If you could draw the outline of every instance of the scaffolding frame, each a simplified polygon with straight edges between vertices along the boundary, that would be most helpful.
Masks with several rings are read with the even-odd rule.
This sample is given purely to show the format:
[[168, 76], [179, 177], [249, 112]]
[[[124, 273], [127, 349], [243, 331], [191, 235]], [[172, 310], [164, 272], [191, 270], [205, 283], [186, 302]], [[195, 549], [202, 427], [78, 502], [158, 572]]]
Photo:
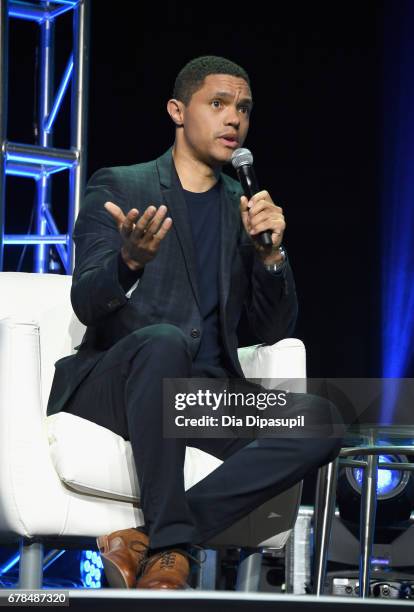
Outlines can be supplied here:
[[[66, 274], [72, 274], [74, 265], [74, 249], [72, 243], [73, 226], [79, 211], [81, 197], [85, 184], [87, 150], [86, 143], [88, 80], [88, 64], [90, 0], [40, 0], [36, 3], [23, 0], [0, 0], [0, 220], [0, 271], [4, 269], [4, 245], [35, 245], [34, 272], [49, 273], [51, 263], [48, 245], [54, 245]], [[16, 18], [37, 22], [40, 28], [39, 85], [38, 106], [38, 132], [36, 145], [11, 142], [7, 140], [7, 115], [8, 91], [7, 87], [9, 18]], [[18, 235], [5, 233], [6, 175], [35, 179], [36, 185], [36, 205], [34, 213], [35, 234]], [[73, 51], [70, 55], [55, 93], [53, 84], [55, 43], [54, 39], [55, 19], [68, 11], [73, 11]], [[60, 234], [54, 219], [51, 204], [51, 175], [63, 171], [68, 171], [69, 188], [67, 230], [65, 234]], [[70, 124], [70, 145], [68, 149], [53, 148], [53, 128], [64, 97], [69, 87], [71, 83]]]

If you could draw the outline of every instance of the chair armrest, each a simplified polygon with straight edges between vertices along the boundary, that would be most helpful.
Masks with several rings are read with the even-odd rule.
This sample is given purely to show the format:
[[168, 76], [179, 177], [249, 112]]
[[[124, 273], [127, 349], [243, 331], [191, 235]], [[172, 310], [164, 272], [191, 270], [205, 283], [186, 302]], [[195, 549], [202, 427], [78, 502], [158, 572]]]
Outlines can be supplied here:
[[272, 345], [255, 345], [238, 349], [238, 356], [244, 373], [247, 378], [252, 378], [261, 379], [261, 384], [266, 388], [273, 388], [283, 380], [288, 379], [296, 379], [294, 391], [299, 392], [306, 392], [306, 353], [304, 344], [301, 340], [294, 338], [286, 338]]

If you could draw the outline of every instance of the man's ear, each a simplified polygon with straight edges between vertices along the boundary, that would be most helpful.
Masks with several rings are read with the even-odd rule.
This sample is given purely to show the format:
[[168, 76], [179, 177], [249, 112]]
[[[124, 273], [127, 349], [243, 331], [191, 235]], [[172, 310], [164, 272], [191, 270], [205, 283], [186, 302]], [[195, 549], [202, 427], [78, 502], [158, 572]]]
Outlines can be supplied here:
[[175, 124], [177, 128], [178, 127], [182, 126], [184, 122], [184, 104], [180, 100], [174, 99], [170, 99], [167, 103], [167, 111]]

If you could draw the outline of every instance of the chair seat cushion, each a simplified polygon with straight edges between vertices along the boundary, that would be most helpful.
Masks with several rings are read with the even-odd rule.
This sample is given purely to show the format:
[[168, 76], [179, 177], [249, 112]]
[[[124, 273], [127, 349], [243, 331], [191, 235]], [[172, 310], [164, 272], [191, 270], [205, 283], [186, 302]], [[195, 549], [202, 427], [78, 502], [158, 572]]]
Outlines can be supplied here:
[[[50, 452], [53, 464], [62, 482], [71, 489], [84, 493], [116, 500], [125, 501], [140, 504], [140, 491], [130, 442], [108, 429], [81, 417], [64, 412], [60, 413], [46, 417], [46, 422]], [[221, 460], [196, 448], [187, 447], [184, 469], [185, 489], [189, 488], [205, 477], [222, 463]]]

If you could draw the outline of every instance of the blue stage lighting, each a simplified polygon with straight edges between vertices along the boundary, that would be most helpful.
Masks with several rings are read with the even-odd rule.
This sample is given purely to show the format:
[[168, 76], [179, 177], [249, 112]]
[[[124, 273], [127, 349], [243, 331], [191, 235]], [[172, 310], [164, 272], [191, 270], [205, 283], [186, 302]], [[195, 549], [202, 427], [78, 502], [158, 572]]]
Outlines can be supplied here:
[[[379, 500], [394, 497], [404, 489], [408, 480], [408, 473], [396, 470], [384, 469], [378, 468], [377, 489], [377, 495]], [[364, 470], [361, 468], [353, 468], [352, 470], [348, 469], [348, 475], [352, 486], [360, 492], [361, 491], [364, 474]], [[407, 461], [407, 459], [403, 457], [397, 457], [390, 455], [379, 455], [379, 463], [396, 463], [398, 462]], [[363, 457], [358, 457], [359, 460], [363, 460]]]
[[8, 161], [23, 162], [28, 164], [32, 163], [47, 166], [59, 167], [61, 170], [74, 166], [76, 162], [73, 160], [68, 160], [60, 159], [49, 157], [37, 157], [36, 155], [27, 153], [28, 154], [21, 154], [7, 153], [6, 156]]
[[[38, 170], [29, 171], [29, 170], [23, 171], [25, 170], [19, 170], [14, 168], [10, 168], [10, 169], [6, 168], [6, 174], [12, 176], [18, 176], [39, 179], [40, 175]], [[67, 167], [63, 168], [61, 169], [67, 169], [65, 168]]]
[[60, 85], [57, 93], [55, 99], [52, 109], [45, 123], [45, 131], [50, 134], [54, 121], [59, 110], [73, 72], [73, 53], [70, 57], [63, 76], [62, 81]]
[[5, 563], [2, 565], [0, 565], [0, 576], [7, 573], [8, 571], [19, 563], [20, 559], [20, 553], [17, 553], [10, 559]]
[[86, 550], [88, 551], [82, 551], [81, 555], [80, 568], [81, 579], [83, 584], [86, 588], [101, 588], [101, 581], [103, 564], [100, 555], [94, 551]]
[[[410, 471], [406, 470], [393, 469], [392, 465], [408, 463], [406, 455], [389, 455], [384, 447], [383, 454], [378, 456], [377, 487], [376, 526], [380, 529], [400, 528], [404, 524], [405, 528], [409, 522], [414, 504], [414, 479]], [[338, 471], [337, 502], [341, 520], [355, 526], [360, 525], [360, 506], [362, 489], [366, 468], [349, 466], [344, 466]], [[352, 458], [359, 462], [366, 463], [366, 456], [357, 455]], [[390, 467], [381, 467], [381, 464], [388, 464]], [[382, 442], [377, 444], [386, 444], [385, 440]]]
[[[387, 23], [384, 33], [383, 81], [384, 85], [383, 116], [383, 182], [382, 189], [383, 211], [383, 230], [381, 243], [382, 275], [382, 330], [383, 342], [382, 359], [383, 363], [382, 374], [384, 378], [397, 378], [411, 375], [413, 365], [412, 350], [414, 335], [414, 237], [412, 229], [414, 225], [414, 183], [412, 179], [412, 171], [414, 156], [414, 140], [412, 136], [414, 128], [414, 81], [412, 77], [414, 52], [414, 39], [412, 35], [412, 25], [414, 17], [414, 2], [406, 1], [385, 3], [384, 15]], [[382, 422], [392, 422], [393, 406], [392, 402], [383, 406]]]

